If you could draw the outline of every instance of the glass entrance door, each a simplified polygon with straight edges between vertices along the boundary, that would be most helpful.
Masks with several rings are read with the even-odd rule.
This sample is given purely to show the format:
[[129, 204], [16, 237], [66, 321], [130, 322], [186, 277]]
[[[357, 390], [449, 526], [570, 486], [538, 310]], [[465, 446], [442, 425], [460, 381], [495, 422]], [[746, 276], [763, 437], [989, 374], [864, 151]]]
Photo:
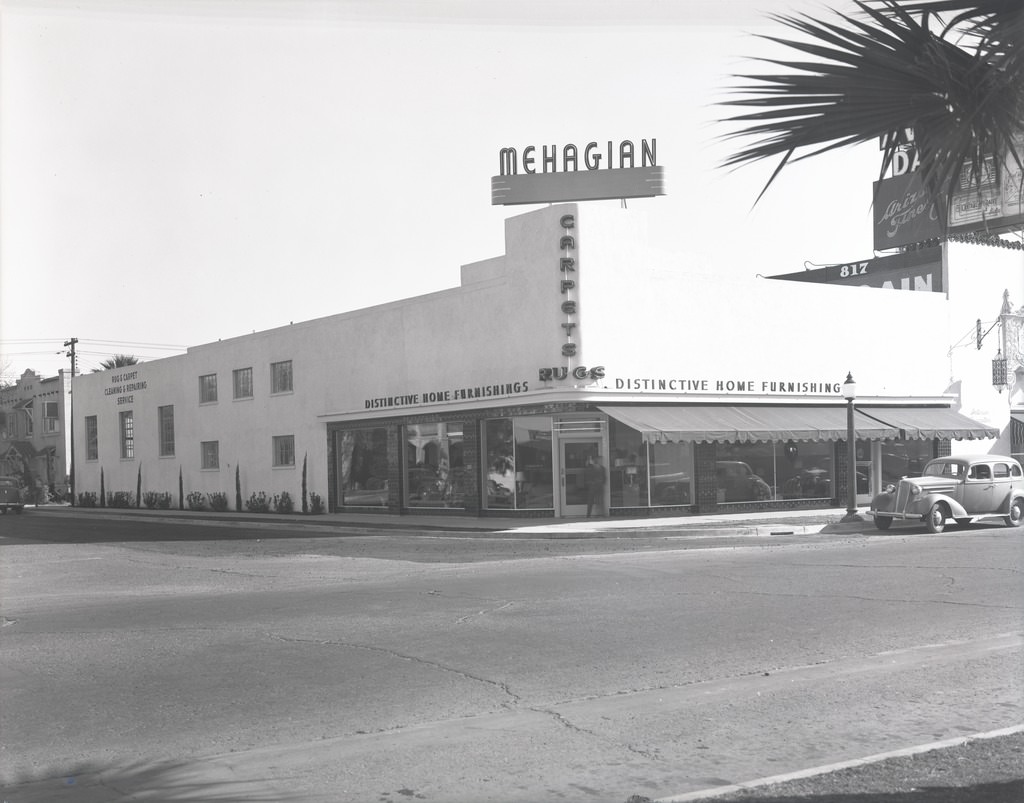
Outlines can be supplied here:
[[[587, 457], [601, 457], [601, 440], [597, 439], [575, 440], [561, 440], [559, 452], [560, 460], [561, 516], [584, 516], [587, 512], [587, 490], [585, 482], [585, 472]], [[602, 514], [606, 512], [606, 502], [602, 501], [600, 508]]]

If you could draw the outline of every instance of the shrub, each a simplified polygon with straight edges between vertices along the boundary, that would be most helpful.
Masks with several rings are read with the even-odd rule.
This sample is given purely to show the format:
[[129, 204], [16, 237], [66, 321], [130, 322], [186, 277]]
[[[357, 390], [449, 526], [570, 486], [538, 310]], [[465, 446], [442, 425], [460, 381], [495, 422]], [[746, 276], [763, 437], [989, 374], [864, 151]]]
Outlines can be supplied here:
[[87, 508], [93, 508], [97, 507], [97, 494], [94, 492], [82, 492], [78, 494], [78, 503], [80, 507]]
[[172, 499], [170, 493], [164, 493], [148, 491], [143, 494], [143, 502], [148, 509], [160, 508], [161, 509], [170, 509]]
[[221, 492], [207, 493], [211, 510], [218, 512], [224, 512], [228, 510], [228, 498], [226, 493]]
[[310, 512], [315, 515], [323, 514], [325, 511], [324, 503], [320, 495], [315, 492], [310, 492], [309, 496], [310, 502]]
[[264, 492], [260, 491], [258, 494], [254, 492], [245, 504], [247, 510], [256, 513], [270, 513], [270, 501]]
[[294, 503], [289, 493], [286, 490], [279, 495], [275, 495], [273, 499], [273, 508], [276, 513], [283, 514], [288, 514], [294, 512]]
[[305, 514], [309, 512], [308, 496], [307, 489], [307, 461], [308, 455], [304, 455], [301, 479], [301, 505], [302, 513]]
[[186, 500], [189, 510], [203, 510], [205, 507], [204, 494], [197, 491], [192, 491], [187, 495]]
[[131, 492], [120, 491], [108, 492], [107, 506], [114, 508], [128, 508], [136, 506], [134, 496]]

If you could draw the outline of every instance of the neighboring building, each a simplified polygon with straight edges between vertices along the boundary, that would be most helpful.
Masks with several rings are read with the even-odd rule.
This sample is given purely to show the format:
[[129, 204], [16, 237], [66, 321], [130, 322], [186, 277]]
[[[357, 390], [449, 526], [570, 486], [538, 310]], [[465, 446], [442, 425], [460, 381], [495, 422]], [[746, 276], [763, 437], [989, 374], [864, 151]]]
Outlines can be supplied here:
[[26, 370], [15, 384], [0, 390], [0, 474], [21, 477], [26, 484], [45, 487], [54, 496], [62, 498], [69, 491], [70, 449], [71, 440], [67, 425], [70, 402], [70, 381], [62, 370], [56, 377], [40, 378], [33, 370]]
[[953, 347], [980, 314], [975, 296], [999, 304], [1005, 289], [1024, 295], [1019, 271], [980, 276], [950, 267], [943, 292], [906, 292], [710, 275], [681, 258], [648, 248], [644, 213], [613, 204], [569, 204], [541, 208], [506, 220], [505, 255], [462, 267], [461, 287], [191, 348], [182, 355], [75, 378], [76, 488], [83, 491], [128, 491], [172, 492], [224, 493], [234, 501], [237, 479], [242, 495], [287, 492], [298, 502], [305, 463], [307, 488], [325, 499], [331, 511], [423, 511], [506, 516], [574, 516], [586, 512], [583, 468], [589, 455], [599, 454], [609, 472], [605, 503], [613, 516], [832, 506], [845, 503], [847, 412], [841, 384], [850, 370], [858, 381], [855, 418], [858, 498], [865, 504], [873, 490], [949, 450], [1010, 451], [1009, 396], [991, 387], [991, 366]]

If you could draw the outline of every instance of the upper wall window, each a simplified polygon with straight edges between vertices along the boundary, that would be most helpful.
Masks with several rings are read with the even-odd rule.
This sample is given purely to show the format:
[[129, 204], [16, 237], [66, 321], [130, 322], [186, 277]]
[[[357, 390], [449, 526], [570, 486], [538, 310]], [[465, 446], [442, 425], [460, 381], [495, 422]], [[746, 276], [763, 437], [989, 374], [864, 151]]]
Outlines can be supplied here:
[[199, 377], [199, 383], [200, 403], [211, 403], [218, 401], [217, 388], [217, 374], [204, 375]]
[[292, 360], [271, 363], [271, 394], [285, 393], [293, 391], [293, 383]]
[[55, 433], [60, 431], [59, 408], [58, 402], [52, 401], [43, 402], [43, 429], [44, 433]]
[[125, 459], [129, 459], [134, 457], [134, 432], [133, 411], [124, 411], [120, 413], [120, 435], [121, 457]]
[[159, 453], [161, 457], [165, 457], [174, 456], [175, 452], [174, 433], [174, 410], [173, 405], [158, 406], [158, 425]]
[[85, 417], [86, 433], [86, 460], [98, 460], [98, 435], [97, 416], [94, 415]]
[[233, 370], [233, 398], [238, 399], [253, 398], [253, 388], [252, 367], [248, 368], [238, 369]]

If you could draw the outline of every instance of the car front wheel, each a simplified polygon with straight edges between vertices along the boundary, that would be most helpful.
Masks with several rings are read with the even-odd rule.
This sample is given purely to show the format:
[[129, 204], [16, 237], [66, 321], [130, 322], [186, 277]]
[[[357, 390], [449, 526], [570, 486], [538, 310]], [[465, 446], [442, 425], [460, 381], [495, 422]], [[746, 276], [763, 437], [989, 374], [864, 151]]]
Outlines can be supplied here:
[[878, 530], [888, 530], [892, 523], [892, 516], [886, 516], [876, 515], [874, 518], [875, 524]]
[[1009, 515], [1004, 518], [1006, 524], [1012, 527], [1016, 527], [1021, 526], [1024, 521], [1024, 501], [1017, 499], [1010, 504]]
[[925, 523], [929, 531], [935, 534], [942, 533], [945, 527], [945, 523], [947, 516], [946, 508], [940, 503], [934, 503], [925, 517]]

